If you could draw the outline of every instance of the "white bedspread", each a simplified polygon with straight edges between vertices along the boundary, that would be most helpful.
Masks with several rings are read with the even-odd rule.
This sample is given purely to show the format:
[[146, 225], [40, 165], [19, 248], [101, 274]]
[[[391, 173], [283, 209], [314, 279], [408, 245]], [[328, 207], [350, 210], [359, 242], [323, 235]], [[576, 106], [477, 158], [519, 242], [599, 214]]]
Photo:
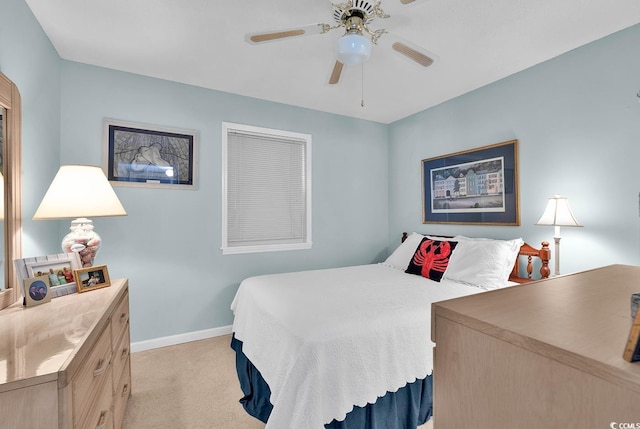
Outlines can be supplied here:
[[342, 421], [355, 405], [362, 406], [374, 402], [388, 392], [394, 392], [409, 382], [424, 378], [432, 372], [434, 344], [430, 341], [431, 303], [455, 297], [483, 292], [480, 288], [444, 281], [439, 283], [380, 264], [252, 277], [243, 281], [231, 305], [235, 315], [233, 330], [237, 339], [243, 341], [243, 352], [259, 370], [270, 388], [273, 409], [265, 429], [320, 429], [334, 419]]

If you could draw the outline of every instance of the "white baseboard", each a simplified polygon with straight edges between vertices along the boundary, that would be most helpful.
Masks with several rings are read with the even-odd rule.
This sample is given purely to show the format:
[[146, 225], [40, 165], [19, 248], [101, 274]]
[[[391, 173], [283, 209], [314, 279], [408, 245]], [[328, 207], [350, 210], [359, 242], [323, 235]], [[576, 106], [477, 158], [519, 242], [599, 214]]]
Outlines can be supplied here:
[[221, 327], [175, 335], [137, 342], [131, 344], [131, 351], [132, 353], [159, 348], [169, 346], [195, 341], [220, 336], [232, 334], [232, 325], [231, 325]]

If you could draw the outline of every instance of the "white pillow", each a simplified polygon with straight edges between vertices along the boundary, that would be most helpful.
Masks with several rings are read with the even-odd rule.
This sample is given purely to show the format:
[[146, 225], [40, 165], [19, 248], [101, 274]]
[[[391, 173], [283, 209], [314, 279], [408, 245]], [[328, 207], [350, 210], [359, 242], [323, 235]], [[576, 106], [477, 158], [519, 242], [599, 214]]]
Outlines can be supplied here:
[[405, 239], [405, 240], [385, 261], [383, 264], [405, 271], [418, 246], [425, 236], [414, 232]]
[[462, 236], [452, 237], [436, 236], [430, 235], [426, 235], [426, 237], [432, 240], [443, 241], [458, 241], [458, 238]]
[[451, 280], [487, 289], [497, 289], [508, 285], [508, 278], [514, 266], [520, 248], [524, 242], [521, 238], [510, 240], [498, 240], [479, 238], [481, 239], [456, 236], [458, 243], [452, 254], [447, 268], [442, 279]]

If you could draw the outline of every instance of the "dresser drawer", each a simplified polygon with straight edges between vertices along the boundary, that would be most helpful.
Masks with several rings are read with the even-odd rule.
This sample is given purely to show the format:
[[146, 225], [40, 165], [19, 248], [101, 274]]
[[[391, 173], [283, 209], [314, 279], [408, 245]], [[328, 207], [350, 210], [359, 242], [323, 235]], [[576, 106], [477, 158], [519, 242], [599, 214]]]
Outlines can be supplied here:
[[124, 366], [124, 370], [120, 378], [120, 380], [115, 387], [114, 398], [114, 410], [115, 428], [120, 428], [122, 423], [128, 399], [131, 394], [130, 362], [128, 358]]
[[[114, 419], [114, 415], [112, 407], [113, 398], [110, 386], [105, 386], [99, 394], [99, 396], [93, 406], [89, 411], [84, 421], [79, 425], [74, 426], [74, 429], [113, 429]], [[112, 369], [110, 368], [106, 371], [106, 375], [111, 378]]]
[[111, 330], [112, 343], [115, 347], [119, 342], [124, 331], [128, 328], [129, 318], [129, 296], [128, 291], [123, 297], [118, 305], [116, 309], [113, 313], [112, 320], [112, 332]]
[[121, 376], [125, 365], [128, 362], [130, 354], [130, 333], [127, 325], [127, 328], [124, 334], [121, 338], [119, 343], [114, 347], [112, 361], [113, 367], [114, 381], [118, 381]]
[[110, 330], [110, 323], [107, 324], [90, 352], [81, 364], [73, 379], [72, 385], [73, 407], [73, 415], [74, 427], [80, 427], [79, 423], [85, 420], [89, 411], [94, 409], [100, 395], [106, 391], [112, 394], [112, 389], [111, 362], [112, 354]]

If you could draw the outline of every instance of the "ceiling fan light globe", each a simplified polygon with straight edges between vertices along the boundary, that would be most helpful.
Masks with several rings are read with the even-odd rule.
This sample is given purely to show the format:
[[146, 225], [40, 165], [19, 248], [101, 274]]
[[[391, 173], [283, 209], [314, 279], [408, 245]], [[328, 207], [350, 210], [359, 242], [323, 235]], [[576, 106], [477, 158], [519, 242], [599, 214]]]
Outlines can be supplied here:
[[337, 56], [339, 61], [345, 64], [360, 64], [366, 61], [370, 56], [372, 47], [372, 43], [368, 38], [358, 34], [346, 34], [339, 39], [337, 45]]

